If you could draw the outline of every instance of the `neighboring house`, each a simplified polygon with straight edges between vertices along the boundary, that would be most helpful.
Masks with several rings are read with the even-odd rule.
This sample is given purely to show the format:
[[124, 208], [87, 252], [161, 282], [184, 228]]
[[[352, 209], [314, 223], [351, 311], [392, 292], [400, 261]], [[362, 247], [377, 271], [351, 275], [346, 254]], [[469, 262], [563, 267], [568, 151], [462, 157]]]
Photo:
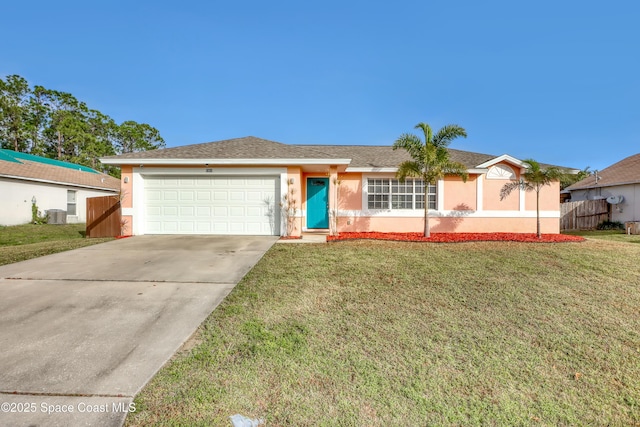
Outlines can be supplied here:
[[566, 188], [571, 194], [571, 201], [606, 199], [611, 205], [611, 220], [623, 222], [632, 221], [640, 221], [640, 153], [626, 158]]
[[[351, 146], [289, 145], [252, 137], [235, 139], [107, 157], [100, 160], [105, 164], [120, 165], [122, 169], [123, 217], [130, 228], [124, 234], [226, 234], [285, 235], [287, 228], [281, 206], [285, 196], [296, 201], [295, 226], [294, 235], [304, 231], [328, 230], [336, 212], [337, 231], [419, 232], [423, 230], [423, 186], [420, 180], [409, 179], [403, 184], [394, 179], [397, 166], [409, 157], [404, 150], [393, 150], [391, 146]], [[431, 213], [431, 226], [433, 232], [534, 232], [536, 228], [536, 197], [534, 192], [514, 192], [504, 200], [500, 200], [500, 188], [510, 180], [520, 179], [523, 162], [508, 155], [496, 156], [450, 149], [451, 158], [468, 166], [469, 178], [465, 184], [459, 177], [449, 176], [429, 188], [428, 202]], [[559, 233], [559, 183], [555, 182], [541, 191], [541, 220], [543, 233]]]
[[86, 198], [118, 194], [120, 189], [120, 180], [101, 173], [93, 169], [83, 166], [5, 149], [0, 149], [0, 193], [2, 201], [0, 205], [0, 225], [15, 225], [27, 223], [32, 220], [32, 204], [34, 200], [41, 214], [51, 209], [59, 209], [67, 212], [67, 223], [86, 222]]

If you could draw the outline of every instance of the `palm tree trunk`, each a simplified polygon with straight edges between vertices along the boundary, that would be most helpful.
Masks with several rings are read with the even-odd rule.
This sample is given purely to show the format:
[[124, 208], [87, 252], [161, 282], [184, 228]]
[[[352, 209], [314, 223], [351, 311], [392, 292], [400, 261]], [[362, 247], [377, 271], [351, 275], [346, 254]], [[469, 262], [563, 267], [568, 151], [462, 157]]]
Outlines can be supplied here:
[[424, 236], [428, 238], [430, 237], [429, 217], [428, 208], [428, 183], [425, 179], [424, 182]]
[[536, 191], [536, 204], [537, 224], [537, 238], [541, 240], [541, 227], [540, 218], [539, 199], [540, 189], [539, 187]]

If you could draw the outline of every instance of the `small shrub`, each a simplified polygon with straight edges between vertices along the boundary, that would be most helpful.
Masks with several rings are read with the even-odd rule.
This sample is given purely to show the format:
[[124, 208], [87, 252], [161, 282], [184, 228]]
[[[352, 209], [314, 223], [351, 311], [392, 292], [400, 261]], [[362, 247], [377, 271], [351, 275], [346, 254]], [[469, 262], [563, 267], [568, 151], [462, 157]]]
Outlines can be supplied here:
[[624, 230], [624, 225], [622, 222], [616, 221], [603, 221], [596, 226], [597, 230]]
[[32, 202], [32, 223], [35, 224], [46, 224], [47, 222], [47, 217], [46, 215], [42, 215], [36, 204]]

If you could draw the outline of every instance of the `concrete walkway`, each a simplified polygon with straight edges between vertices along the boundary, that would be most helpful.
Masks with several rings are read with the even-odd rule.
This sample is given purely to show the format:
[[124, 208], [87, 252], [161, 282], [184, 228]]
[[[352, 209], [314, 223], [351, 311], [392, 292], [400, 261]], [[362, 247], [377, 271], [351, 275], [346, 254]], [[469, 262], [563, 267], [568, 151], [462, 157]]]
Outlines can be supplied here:
[[300, 239], [286, 239], [278, 240], [278, 244], [295, 244], [316, 243], [327, 243], [327, 234], [303, 234]]
[[276, 237], [198, 236], [141, 236], [107, 243], [0, 267], [0, 425], [25, 426], [55, 426], [84, 425], [121, 426], [135, 396], [272, 245]]

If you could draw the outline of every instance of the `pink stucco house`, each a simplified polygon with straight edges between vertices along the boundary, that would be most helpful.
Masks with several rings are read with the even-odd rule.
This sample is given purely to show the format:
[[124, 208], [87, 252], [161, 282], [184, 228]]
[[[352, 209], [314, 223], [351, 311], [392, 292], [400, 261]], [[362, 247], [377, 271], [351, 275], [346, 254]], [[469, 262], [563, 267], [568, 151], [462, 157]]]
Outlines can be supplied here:
[[[222, 234], [283, 235], [315, 230], [405, 232], [421, 232], [423, 227], [423, 182], [410, 179], [400, 184], [395, 178], [396, 167], [409, 157], [404, 150], [392, 150], [391, 146], [290, 145], [252, 137], [234, 139], [102, 158], [104, 164], [121, 165], [121, 186], [124, 197], [122, 204], [127, 234]], [[447, 177], [430, 187], [428, 199], [432, 232], [534, 232], [536, 218], [535, 193], [514, 192], [502, 202], [499, 196], [501, 187], [510, 180], [520, 179], [523, 162], [509, 155], [496, 156], [450, 149], [451, 159], [467, 166], [469, 177], [466, 183], [456, 176]], [[559, 233], [559, 182], [541, 190], [541, 221], [543, 233]]]

